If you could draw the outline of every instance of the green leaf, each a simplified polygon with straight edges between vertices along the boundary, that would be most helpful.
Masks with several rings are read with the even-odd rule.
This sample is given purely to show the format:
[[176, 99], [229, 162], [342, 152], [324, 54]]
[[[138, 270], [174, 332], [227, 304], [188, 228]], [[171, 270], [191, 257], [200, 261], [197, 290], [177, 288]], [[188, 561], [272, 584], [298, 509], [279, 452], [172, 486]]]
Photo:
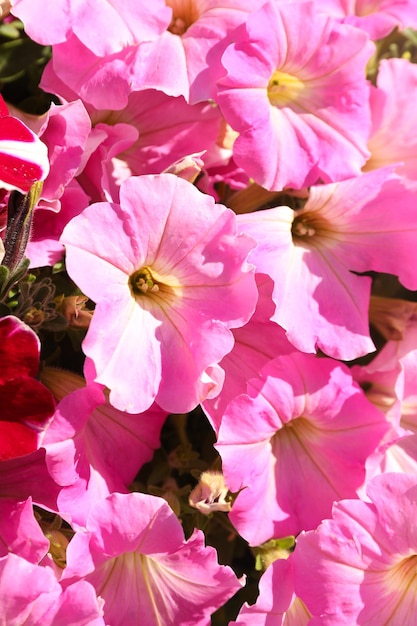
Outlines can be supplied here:
[[407, 39], [414, 45], [417, 46], [417, 31], [414, 30], [410, 28], [407, 28], [402, 31], [402, 35]]
[[41, 46], [27, 38], [20, 38], [14, 40], [8, 41], [0, 45], [0, 81], [5, 82], [10, 82], [22, 75], [27, 71], [29, 67], [40, 61], [44, 63], [50, 52], [49, 47]]
[[294, 550], [295, 544], [295, 536], [289, 536], [277, 539], [272, 539], [257, 547], [252, 549], [255, 557], [255, 569], [258, 571], [263, 571], [273, 562], [278, 559], [288, 558], [289, 554]]
[[23, 25], [20, 21], [16, 20], [9, 23], [0, 23], [0, 38], [9, 39], [16, 39], [22, 36]]
[[9, 278], [9, 271], [7, 267], [2, 265], [0, 265], [0, 285], [3, 285]]

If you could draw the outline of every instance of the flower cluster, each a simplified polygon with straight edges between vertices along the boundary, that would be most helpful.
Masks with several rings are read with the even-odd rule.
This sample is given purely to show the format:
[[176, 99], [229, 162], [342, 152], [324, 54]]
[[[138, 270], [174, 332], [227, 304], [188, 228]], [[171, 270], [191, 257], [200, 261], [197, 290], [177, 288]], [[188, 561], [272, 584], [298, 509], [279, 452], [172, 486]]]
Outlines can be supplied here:
[[417, 4], [412, 0], [186, 0], [122, 1], [18, 0], [0, 3], [0, 53], [6, 53], [0, 70], [0, 623], [51, 626], [216, 626], [235, 625], [411, 626], [415, 625], [417, 536], [411, 523], [417, 506], [417, 112]]

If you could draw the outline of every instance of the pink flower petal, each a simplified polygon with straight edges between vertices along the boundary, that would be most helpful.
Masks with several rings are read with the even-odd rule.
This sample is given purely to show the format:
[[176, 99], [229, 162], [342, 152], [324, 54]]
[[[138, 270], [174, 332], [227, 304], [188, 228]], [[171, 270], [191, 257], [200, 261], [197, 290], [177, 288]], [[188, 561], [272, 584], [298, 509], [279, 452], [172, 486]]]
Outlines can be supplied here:
[[170, 626], [174, 623], [205, 625], [211, 613], [241, 587], [230, 567], [218, 566], [215, 549], [204, 546], [203, 534], [198, 530], [185, 542], [180, 522], [164, 500], [144, 494], [133, 493], [128, 494], [113, 494], [95, 506], [89, 517], [86, 530], [82, 530], [75, 534], [67, 549], [67, 567], [63, 575], [64, 580], [75, 580], [81, 576], [93, 584], [97, 592], [104, 600], [104, 620], [116, 626], [123, 626], [135, 620], [139, 614], [143, 623], [149, 625]]
[[[165, 411], [176, 412], [189, 411], [213, 390], [217, 383], [207, 381], [207, 374], [233, 346], [233, 337], [229, 329], [242, 326], [250, 317], [255, 307], [257, 292], [251, 268], [245, 261], [254, 241], [245, 235], [237, 235], [235, 215], [201, 193], [188, 182], [169, 174], [155, 176], [131, 177], [122, 184], [120, 193], [121, 205], [100, 203], [89, 207], [66, 226], [61, 241], [66, 245], [68, 271], [79, 286], [97, 305], [84, 345], [85, 352], [94, 362], [97, 373], [96, 381], [110, 388], [110, 401], [116, 408], [133, 413], [144, 412], [155, 400]], [[142, 272], [153, 277], [149, 294], [132, 287], [133, 276], [143, 281]], [[106, 342], [102, 341], [103, 333], [107, 336]]]
[[354, 495], [365, 479], [365, 462], [374, 452], [389, 427], [383, 415], [368, 402], [359, 388], [353, 383], [349, 372], [329, 359], [318, 359], [298, 353], [274, 359], [261, 370], [260, 377], [251, 381], [248, 387], [248, 395], [239, 396], [228, 405], [220, 427], [217, 448], [222, 457], [224, 475], [230, 490], [239, 493], [229, 517], [240, 533], [254, 546], [271, 538], [297, 534], [303, 529], [315, 527], [331, 510], [332, 503], [347, 494]]

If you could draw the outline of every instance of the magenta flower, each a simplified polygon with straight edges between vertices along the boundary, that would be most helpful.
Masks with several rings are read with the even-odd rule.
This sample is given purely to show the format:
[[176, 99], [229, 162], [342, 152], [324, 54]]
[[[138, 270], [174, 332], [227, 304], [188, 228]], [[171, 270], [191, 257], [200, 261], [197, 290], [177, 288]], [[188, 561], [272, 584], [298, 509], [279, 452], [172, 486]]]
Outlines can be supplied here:
[[[130, 175], [159, 174], [178, 160], [193, 152], [205, 151], [215, 142], [219, 131], [220, 119], [218, 109], [209, 104], [188, 105], [182, 97], [174, 98], [155, 90], [145, 90], [130, 94], [126, 107], [122, 111], [94, 110], [90, 111], [93, 127], [92, 140], [98, 143], [100, 135], [109, 135], [93, 151], [85, 168], [78, 179], [92, 198], [97, 201], [105, 199], [118, 202], [118, 194], [121, 181], [117, 175], [114, 156], [117, 162], [125, 167], [124, 179]], [[108, 146], [107, 153], [103, 148]]]
[[98, 55], [107, 55], [118, 52], [128, 46], [134, 45], [139, 41], [148, 41], [154, 39], [165, 29], [165, 25], [171, 14], [163, 0], [152, 0], [151, 4], [139, 3], [134, 0], [126, 0], [121, 4], [113, 0], [90, 0], [88, 4], [80, 3], [76, 0], [14, 0], [12, 12], [24, 22], [26, 31], [32, 39], [44, 45], [58, 44], [66, 41], [73, 33], [90, 49]]
[[58, 214], [45, 207], [37, 207], [34, 213], [33, 226], [31, 234], [31, 238], [28, 243], [25, 254], [29, 259], [33, 268], [51, 266], [63, 259], [64, 247], [59, 241], [60, 237], [65, 226], [70, 220], [81, 212], [84, 207], [88, 205], [90, 199], [76, 180], [72, 180], [65, 189], [65, 191], [59, 202], [60, 208]]
[[389, 473], [375, 478], [368, 484], [367, 493], [370, 501], [348, 500], [334, 504], [333, 519], [324, 521], [317, 530], [301, 534], [298, 538], [294, 558], [295, 591], [303, 600], [313, 615], [310, 626], [349, 626], [353, 624], [405, 626], [414, 624], [416, 613], [415, 570], [417, 559], [417, 537], [416, 526], [410, 521], [415, 519], [417, 485], [416, 476], [398, 473]]
[[372, 131], [367, 144], [371, 154], [363, 169], [367, 171], [389, 165], [395, 165], [397, 174], [403, 178], [404, 184], [413, 189], [417, 189], [417, 114], [416, 109], [413, 105], [413, 95], [417, 88], [417, 68], [415, 64], [403, 58], [382, 59], [379, 65], [377, 83], [377, 87], [372, 87], [370, 97], [372, 124]]
[[[280, 4], [269, 0], [261, 9], [250, 14], [245, 26], [235, 33], [235, 43], [227, 48], [221, 60], [228, 74], [220, 80], [217, 101], [226, 120], [240, 134], [233, 146], [234, 159], [257, 183], [269, 189], [279, 190], [285, 187], [300, 188], [314, 183], [320, 178], [327, 183], [358, 175], [368, 155], [366, 144], [370, 123], [368, 99], [368, 86], [365, 79], [365, 67], [373, 49], [365, 33], [318, 13], [313, 3]], [[305, 36], [306, 23], [309, 23], [309, 37]]]
[[0, 186], [7, 189], [15, 189], [23, 193], [27, 193], [36, 181], [44, 180], [49, 172], [49, 166], [47, 148], [31, 130], [22, 122], [14, 117], [10, 116], [6, 104], [0, 95]]
[[[173, 13], [163, 0], [154, 0], [150, 3], [138, 3], [134, 0], [128, 0], [121, 5], [113, 0], [93, 0], [85, 5], [73, 0], [53, 2], [47, 1], [46, 5], [36, 1], [18, 0], [13, 5], [13, 13], [22, 20], [31, 38], [45, 45], [53, 44], [53, 55], [50, 63], [59, 75], [61, 80], [71, 86], [82, 99], [98, 106], [102, 105], [122, 109], [125, 105], [127, 97], [133, 88], [135, 59], [142, 47], [156, 39], [167, 29]], [[144, 54], [138, 61], [139, 66], [146, 64], [147, 49]]]
[[384, 460], [384, 471], [400, 471], [411, 474], [417, 474], [417, 400], [415, 384], [417, 371], [417, 351], [415, 349], [401, 359], [401, 364], [404, 369], [404, 391], [401, 406], [401, 415], [400, 426], [408, 432], [409, 436], [402, 438], [386, 451], [386, 457]]
[[408, 27], [416, 28], [417, 24], [417, 6], [414, 0], [318, 0], [316, 3], [318, 10], [325, 12], [329, 15], [342, 18], [344, 22], [360, 28], [369, 33], [370, 37], [375, 40], [387, 36], [395, 27], [404, 28]]
[[127, 492], [129, 486], [144, 463], [151, 460], [154, 450], [160, 446], [160, 431], [167, 414], [154, 405], [143, 414], [128, 414], [117, 410], [109, 404], [101, 386], [94, 383], [85, 386], [84, 378], [72, 373], [46, 368], [42, 379], [60, 400], [52, 422], [45, 434], [43, 444], [47, 451], [47, 462], [51, 475], [62, 487], [58, 497], [58, 510], [66, 519], [70, 516], [72, 525], [84, 525], [91, 506], [114, 491]]
[[384, 412], [389, 420], [393, 425], [393, 431], [390, 436], [386, 437], [386, 444], [383, 457], [379, 466], [375, 468], [375, 473], [400, 472], [411, 474], [417, 474], [417, 398], [416, 391], [417, 369], [417, 328], [415, 320], [415, 303], [399, 301], [400, 305], [404, 305], [402, 315], [395, 321], [399, 326], [403, 326], [402, 337], [397, 340], [388, 341], [371, 363], [363, 367], [356, 366], [352, 369], [352, 373], [355, 378], [366, 390], [366, 395], [371, 402]]
[[44, 535], [40, 527], [33, 514], [32, 499], [28, 498], [26, 501], [20, 502], [8, 499], [0, 498], [0, 557], [7, 556], [8, 553], [12, 552], [32, 563], [39, 563], [49, 549], [49, 541]]
[[[328, 185], [313, 186], [303, 210], [294, 211], [286, 207], [279, 207], [237, 217], [242, 229], [258, 241], [258, 245], [248, 259], [256, 265], [257, 272], [268, 273], [275, 282], [273, 297], [277, 307], [272, 319], [286, 330], [288, 339], [299, 349], [306, 352], [314, 352], [318, 347], [328, 355], [345, 360], [352, 360], [375, 349], [369, 335], [368, 313], [371, 281], [368, 277], [352, 274], [373, 271], [390, 273], [398, 276], [402, 284], [412, 290], [417, 289], [417, 250], [415, 243], [417, 220], [414, 194], [405, 188], [388, 167], [367, 173], [357, 178]], [[393, 205], [400, 207], [396, 212], [391, 209]]]
[[42, 434], [53, 416], [55, 404], [51, 394], [41, 383], [33, 378], [38, 374], [40, 342], [35, 333], [25, 324], [13, 316], [8, 316], [0, 319], [0, 404], [1, 408], [0, 419], [0, 461], [28, 454], [36, 450], [39, 446]]
[[[70, 1], [65, 8], [61, 2], [54, 6], [47, 20], [43, 22], [36, 16], [33, 7], [24, 0], [18, 0], [13, 10], [28, 26], [28, 33], [38, 42], [54, 44], [51, 65], [61, 80], [75, 90], [80, 97], [100, 108], [105, 108], [106, 98], [111, 108], [122, 109], [130, 92], [145, 89], [157, 89], [171, 96], [182, 96], [193, 103], [209, 99], [214, 96], [216, 79], [222, 72], [220, 58], [235, 27], [243, 22], [250, 11], [262, 4], [262, 0], [191, 0], [184, 2], [180, 0], [156, 1], [140, 7], [131, 2], [116, 9], [113, 2], [106, 3], [101, 0], [94, 0], [88, 11]], [[90, 15], [95, 10], [99, 13], [99, 17]], [[45, 24], [49, 22], [49, 31]]]
[[223, 72], [220, 61], [222, 53], [232, 39], [235, 28], [246, 20], [249, 13], [262, 4], [262, 0], [176, 0], [167, 0], [166, 4], [172, 8], [172, 16], [167, 31], [158, 39], [140, 48], [134, 70], [134, 89], [140, 89], [144, 87], [162, 90], [167, 94], [177, 96], [181, 95], [192, 103], [209, 100], [215, 96], [216, 80]]
[[328, 359], [318, 359], [310, 355], [296, 354], [276, 358], [262, 369], [258, 378], [250, 381], [247, 394], [239, 396], [228, 405], [221, 424], [216, 447], [221, 455], [226, 484], [232, 492], [239, 492], [229, 517], [240, 534], [252, 545], [258, 545], [272, 538], [298, 534], [303, 529], [313, 528], [330, 513], [333, 502], [344, 497], [353, 497], [366, 478], [365, 465], [368, 457], [373, 454], [389, 426], [383, 415], [368, 402], [346, 368]]
[[278, 355], [289, 354], [296, 351], [293, 345], [287, 340], [284, 330], [269, 319], [273, 316], [275, 308], [272, 298], [273, 281], [267, 276], [262, 274], [256, 274], [256, 280], [259, 292], [258, 300], [255, 312], [247, 324], [233, 331], [235, 344], [231, 352], [226, 355], [220, 363], [220, 367], [225, 371], [225, 378], [221, 393], [214, 398], [205, 400], [203, 408], [213, 428], [217, 433], [225, 410], [230, 401], [236, 397], [247, 392], [247, 384], [252, 378], [257, 377], [261, 368]]
[[77, 532], [67, 548], [67, 566], [63, 573], [63, 581], [75, 581], [82, 577], [93, 585], [97, 593], [104, 601], [104, 621], [115, 626], [124, 626], [135, 623], [139, 617], [142, 626], [171, 626], [176, 623], [185, 626], [206, 626], [212, 613], [241, 587], [231, 568], [218, 565], [215, 549], [204, 546], [204, 535], [198, 530], [185, 542], [182, 527], [174, 513], [163, 499], [139, 493], [123, 494], [115, 493], [96, 505], [90, 514], [85, 529]]
[[143, 412], [155, 401], [165, 410], [171, 412], [189, 411], [217, 387], [217, 382], [209, 377], [214, 367], [233, 346], [233, 335], [229, 329], [244, 325], [255, 309], [257, 290], [253, 274], [246, 262], [247, 254], [254, 244], [253, 240], [245, 235], [236, 235], [236, 220], [234, 214], [198, 191], [188, 182], [169, 174], [132, 177], [123, 183], [120, 191], [121, 205], [101, 203], [90, 206], [66, 226], [61, 240], [67, 247], [67, 269], [82, 291], [98, 304], [82, 348], [94, 362], [97, 373], [96, 381], [110, 388], [110, 401], [116, 408], [133, 413]]
[[229, 626], [308, 626], [311, 618], [311, 614], [300, 599], [295, 596], [294, 589], [294, 578], [291, 554], [287, 560], [279, 559], [273, 562], [266, 570], [262, 576], [259, 585], [259, 595], [255, 604], [250, 606], [244, 604], [235, 622], [231, 622]]
[[10, 553], [0, 559], [0, 602], [2, 623], [9, 625], [25, 624], [25, 626], [61, 626], [65, 624], [71, 624], [79, 626], [104, 626], [104, 621], [102, 617], [101, 603], [97, 598], [93, 588], [90, 584], [84, 581], [78, 581], [63, 589], [57, 579], [51, 567], [34, 564], [15, 554]]

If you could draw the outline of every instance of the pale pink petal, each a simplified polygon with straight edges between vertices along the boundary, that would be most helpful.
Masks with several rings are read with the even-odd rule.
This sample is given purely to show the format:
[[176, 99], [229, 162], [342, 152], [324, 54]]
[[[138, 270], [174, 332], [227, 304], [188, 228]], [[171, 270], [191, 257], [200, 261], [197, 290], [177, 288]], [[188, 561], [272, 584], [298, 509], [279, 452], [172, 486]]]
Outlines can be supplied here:
[[317, 4], [320, 11], [339, 18], [348, 23], [369, 33], [370, 37], [375, 40], [387, 37], [396, 26], [400, 29], [408, 27], [415, 28], [417, 25], [417, 8], [413, 0], [318, 0]]
[[[155, 400], [166, 411], [182, 412], [190, 410], [213, 390], [213, 384], [204, 385], [203, 378], [233, 346], [233, 337], [229, 329], [242, 326], [252, 314], [257, 296], [255, 281], [246, 257], [254, 242], [245, 235], [237, 235], [235, 215], [198, 191], [189, 183], [169, 173], [158, 176], [131, 177], [122, 184], [120, 193], [121, 205], [100, 203], [87, 208], [66, 227], [62, 239], [67, 249], [67, 269], [78, 285], [97, 305], [84, 345], [85, 352], [95, 363], [98, 382], [110, 388], [110, 402], [118, 408], [133, 413], [145, 411]], [[132, 279], [144, 282], [143, 276], [152, 279], [144, 287], [149, 293], [133, 286]], [[106, 342], [101, 341], [104, 333], [107, 338]]]
[[[314, 183], [320, 178], [326, 182], [342, 179], [359, 174], [368, 154], [366, 147], [370, 122], [367, 85], [364, 74], [365, 65], [372, 52], [372, 47], [365, 34], [317, 12], [312, 3], [277, 4], [269, 1], [248, 16], [245, 29], [241, 28], [235, 32], [235, 43], [227, 48], [221, 60], [227, 71], [226, 77], [220, 79], [217, 101], [226, 120], [240, 134], [233, 147], [234, 159], [256, 182], [269, 189], [279, 190], [285, 187], [299, 188]], [[304, 37], [306, 20], [310, 26], [310, 37]]]
[[225, 370], [225, 378], [221, 393], [212, 399], [207, 399], [203, 404], [203, 408], [216, 432], [218, 432], [222, 417], [227, 405], [232, 399], [241, 394], [246, 393], [248, 381], [257, 376], [259, 372], [266, 363], [279, 355], [288, 354], [294, 351], [294, 346], [285, 338], [285, 331], [269, 319], [274, 315], [275, 306], [272, 300], [273, 281], [267, 276], [262, 274], [256, 274], [259, 296], [256, 310], [248, 323], [241, 327], [233, 330], [235, 342], [233, 349], [224, 357], [220, 363], [221, 368]]
[[156, 38], [166, 27], [170, 20], [171, 12], [163, 0], [153, 0], [152, 5], [138, 3], [134, 0], [127, 0], [121, 5], [113, 0], [90, 0], [81, 3], [74, 0], [45, 0], [41, 2], [22, 0], [14, 0], [13, 5], [13, 14], [23, 21], [27, 32], [34, 40], [45, 45], [54, 44], [66, 41], [72, 32], [76, 34], [82, 42], [98, 55], [102, 56], [111, 54], [137, 42]]
[[317, 530], [300, 534], [294, 555], [295, 591], [304, 600], [314, 617], [310, 624], [332, 626], [358, 624], [368, 624], [374, 626], [385, 623], [394, 624], [413, 624], [416, 608], [416, 599], [414, 591], [414, 572], [417, 548], [417, 536], [414, 526], [408, 522], [414, 517], [417, 487], [415, 476], [397, 473], [390, 473], [374, 478], [369, 484], [367, 492], [371, 502], [347, 500], [334, 505], [333, 519], [324, 521]]
[[229, 490], [239, 493], [229, 517], [240, 533], [254, 546], [271, 538], [297, 534], [301, 529], [314, 528], [331, 510], [332, 503], [347, 494], [354, 495], [365, 479], [365, 461], [374, 452], [389, 427], [383, 415], [372, 406], [353, 382], [347, 370], [329, 360], [300, 354], [276, 358], [263, 368], [258, 379], [253, 379], [248, 386], [248, 395], [239, 396], [228, 405], [220, 427], [217, 446], [222, 459], [223, 470]]
[[46, 371], [44, 377], [52, 390], [60, 390], [60, 385], [71, 390], [59, 403], [53, 422], [47, 432], [44, 441], [48, 456], [47, 459], [51, 474], [55, 480], [64, 486], [58, 497], [58, 506], [60, 513], [66, 517], [70, 516], [73, 524], [84, 525], [89, 511], [94, 504], [114, 491], [125, 492], [144, 463], [151, 460], [154, 450], [160, 445], [159, 436], [166, 414], [155, 406], [142, 415], [122, 413], [106, 402], [101, 388], [95, 382], [84, 388], [84, 380], [78, 376], [64, 373], [60, 380], [58, 372]]
[[239, 626], [307, 626], [311, 617], [310, 613], [300, 599], [295, 596], [293, 574], [292, 555], [286, 560], [278, 559], [269, 566], [262, 576], [259, 585], [259, 595], [255, 604], [250, 606], [245, 604], [239, 614], [236, 622], [230, 622]]
[[[372, 351], [374, 347], [369, 335], [368, 314], [371, 281], [369, 277], [353, 274], [374, 271], [396, 274], [407, 289], [415, 289], [417, 285], [417, 250], [414, 244], [417, 222], [414, 193], [405, 188], [388, 167], [337, 183], [310, 187], [309, 199], [301, 210], [293, 211], [287, 207], [279, 207], [237, 217], [244, 231], [258, 240], [258, 247], [249, 255], [258, 272], [268, 273], [275, 282], [273, 297], [277, 307], [272, 319], [285, 329], [290, 340], [300, 350], [311, 352], [318, 348], [336, 358], [351, 360]], [[401, 211], [392, 211], [393, 204], [398, 202], [401, 197]]]
[[204, 625], [211, 613], [229, 598], [241, 586], [229, 567], [218, 566], [214, 548], [204, 547], [202, 532], [196, 530], [186, 542], [180, 523], [165, 501], [145, 494], [134, 493], [124, 495], [115, 493], [96, 505], [89, 517], [86, 530], [76, 533], [67, 550], [67, 567], [64, 573], [64, 579], [74, 579], [81, 576], [92, 583], [98, 593], [104, 600], [104, 620], [117, 626], [132, 623], [140, 613], [142, 622], [147, 626], [170, 626], [175, 623]]
[[[406, 59], [393, 58], [381, 60], [378, 71], [377, 87], [372, 87], [370, 97], [372, 120], [372, 132], [367, 144], [371, 155], [364, 167], [365, 171], [389, 165], [396, 165], [396, 171], [405, 181], [407, 185], [414, 188], [417, 184], [416, 175], [417, 159], [416, 155], [417, 117], [416, 112], [411, 95], [416, 88], [417, 82], [416, 66]], [[395, 88], [401, 80], [401, 89]], [[401, 115], [397, 116], [400, 109]]]
[[104, 626], [99, 603], [91, 585], [84, 581], [78, 581], [63, 591], [51, 567], [35, 565], [14, 554], [0, 558], [0, 604], [2, 608], [2, 619], [4, 624], [24, 624], [28, 626], [59, 626], [63, 624], [73, 624], [79, 626]]

